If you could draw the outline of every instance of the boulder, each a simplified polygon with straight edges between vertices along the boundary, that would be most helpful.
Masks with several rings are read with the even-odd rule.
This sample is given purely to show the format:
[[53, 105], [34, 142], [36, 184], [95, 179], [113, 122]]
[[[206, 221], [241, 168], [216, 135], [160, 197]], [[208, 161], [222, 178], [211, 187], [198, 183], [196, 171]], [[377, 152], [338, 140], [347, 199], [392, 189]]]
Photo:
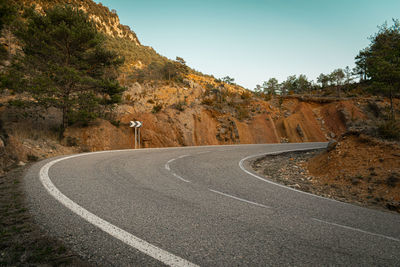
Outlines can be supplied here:
[[331, 139], [328, 144], [327, 149], [328, 152], [334, 150], [336, 147], [338, 143], [335, 139]]

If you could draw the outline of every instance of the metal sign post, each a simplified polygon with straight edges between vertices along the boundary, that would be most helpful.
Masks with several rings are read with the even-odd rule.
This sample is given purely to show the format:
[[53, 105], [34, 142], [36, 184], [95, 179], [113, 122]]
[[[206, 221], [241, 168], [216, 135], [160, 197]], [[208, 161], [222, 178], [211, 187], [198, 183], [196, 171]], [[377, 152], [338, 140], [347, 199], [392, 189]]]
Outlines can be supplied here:
[[134, 147], [136, 150], [137, 146], [137, 128], [136, 127], [134, 128], [135, 132], [134, 138], [135, 138], [134, 142], [135, 146]]
[[134, 148], [137, 149], [137, 144], [139, 144], [139, 150], [140, 148], [140, 129], [142, 126], [142, 122], [138, 121], [130, 121], [130, 126], [131, 128], [135, 128], [134, 141]]

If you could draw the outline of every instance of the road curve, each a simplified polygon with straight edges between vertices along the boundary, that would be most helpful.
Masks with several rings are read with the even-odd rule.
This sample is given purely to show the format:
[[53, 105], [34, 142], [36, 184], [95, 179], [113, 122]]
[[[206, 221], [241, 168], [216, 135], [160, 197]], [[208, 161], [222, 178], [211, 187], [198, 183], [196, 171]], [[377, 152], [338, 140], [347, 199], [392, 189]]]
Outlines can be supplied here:
[[373, 265], [400, 266], [400, 215], [368, 209], [312, 195], [288, 188], [257, 176], [248, 166], [248, 159], [264, 154], [326, 147], [326, 143], [304, 143], [299, 144], [275, 144], [193, 147], [111, 151], [75, 155], [50, 159], [35, 164], [25, 175], [25, 187], [30, 207], [36, 219], [49, 233], [62, 239], [76, 251], [97, 264], [107, 266], [158, 266], [162, 265], [181, 266], [252, 266], [285, 265], [345, 265], [360, 266]]

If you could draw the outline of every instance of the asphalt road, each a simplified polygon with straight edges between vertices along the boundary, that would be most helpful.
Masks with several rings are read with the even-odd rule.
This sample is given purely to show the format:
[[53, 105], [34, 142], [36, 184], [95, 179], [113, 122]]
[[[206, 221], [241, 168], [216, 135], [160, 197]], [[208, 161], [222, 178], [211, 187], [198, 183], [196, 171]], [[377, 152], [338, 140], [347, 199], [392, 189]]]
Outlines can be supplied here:
[[282, 151], [325, 147], [327, 143], [304, 143], [300, 144], [282, 144], [219, 146], [132, 150], [82, 154], [67, 158], [50, 159], [34, 165], [25, 176], [25, 185], [31, 209], [37, 221], [51, 234], [62, 239], [75, 250], [98, 265], [113, 266], [159, 266], [164, 264], [182, 266], [198, 265], [203, 266], [252, 266], [303, 265], [400, 266], [400, 215], [364, 208], [327, 199], [296, 191], [260, 178], [251, 171], [246, 160], [251, 156]]

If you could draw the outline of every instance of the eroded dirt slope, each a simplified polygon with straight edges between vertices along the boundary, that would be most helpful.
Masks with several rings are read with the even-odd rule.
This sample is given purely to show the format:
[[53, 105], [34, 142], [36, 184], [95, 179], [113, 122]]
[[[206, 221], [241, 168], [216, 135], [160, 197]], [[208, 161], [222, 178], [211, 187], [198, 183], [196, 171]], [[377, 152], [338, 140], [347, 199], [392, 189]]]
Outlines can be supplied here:
[[363, 135], [354, 135], [350, 134], [343, 137], [332, 150], [323, 153], [309, 160], [306, 165], [311, 175], [315, 177], [312, 181], [315, 186], [322, 188], [324, 187], [329, 189], [331, 195], [339, 195], [346, 191], [353, 198], [362, 203], [369, 203], [386, 207], [390, 209], [400, 211], [400, 147], [395, 143], [386, 142]]
[[[84, 128], [71, 127], [66, 132], [66, 137], [76, 139], [76, 144], [83, 145], [92, 151], [96, 150], [128, 148], [133, 147], [133, 129], [128, 128], [129, 120], [138, 120], [144, 122], [141, 131], [141, 141], [144, 147], [194, 146], [200, 145], [267, 143], [292, 142], [307, 142], [326, 141], [341, 134], [354, 120], [363, 121], [363, 114], [355, 104], [349, 101], [321, 104], [304, 102], [294, 99], [285, 100], [281, 106], [274, 105], [272, 101], [263, 103], [255, 98], [247, 109], [254, 110], [248, 118], [240, 120], [231, 114], [211, 109], [204, 106], [194, 104], [181, 111], [167, 105], [159, 112], [153, 113], [151, 109], [154, 105], [133, 106], [126, 104], [119, 108], [118, 119], [120, 123], [119, 128], [104, 121], [98, 121], [91, 126]], [[351, 118], [345, 114], [356, 114]]]

